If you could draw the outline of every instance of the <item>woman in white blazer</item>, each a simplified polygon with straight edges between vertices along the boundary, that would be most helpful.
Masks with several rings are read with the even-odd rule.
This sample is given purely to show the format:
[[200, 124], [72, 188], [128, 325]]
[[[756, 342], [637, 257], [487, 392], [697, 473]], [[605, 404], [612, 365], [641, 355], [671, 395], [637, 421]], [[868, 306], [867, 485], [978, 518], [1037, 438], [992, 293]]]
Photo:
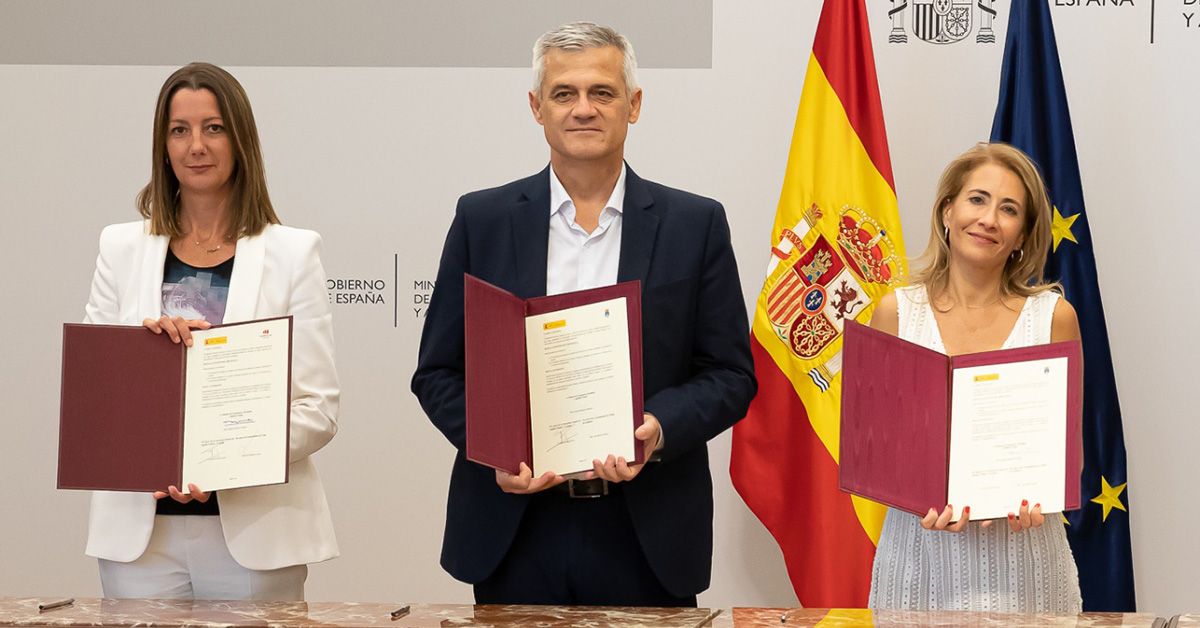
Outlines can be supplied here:
[[235, 78], [216, 66], [195, 62], [176, 71], [163, 86], [156, 106], [151, 180], [137, 198], [143, 221], [113, 225], [103, 229], [85, 322], [101, 324], [143, 325], [167, 341], [191, 343], [190, 330], [217, 324], [288, 315], [294, 316], [289, 481], [285, 484], [206, 493], [202, 487], [163, 487], [158, 493], [97, 492], [93, 494], [86, 552], [98, 559], [105, 597], [302, 600], [308, 564], [337, 557], [338, 551], [325, 494], [310, 456], [336, 435], [339, 386], [334, 364], [331, 316], [319, 254], [320, 236], [314, 232], [281, 226], [268, 197], [256, 127], [247, 96]]

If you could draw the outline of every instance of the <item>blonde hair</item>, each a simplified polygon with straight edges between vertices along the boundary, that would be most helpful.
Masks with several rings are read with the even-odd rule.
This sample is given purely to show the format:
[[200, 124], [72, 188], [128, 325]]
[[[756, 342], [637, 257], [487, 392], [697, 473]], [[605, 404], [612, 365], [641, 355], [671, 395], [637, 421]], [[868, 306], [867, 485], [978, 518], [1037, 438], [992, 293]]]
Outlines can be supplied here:
[[234, 167], [231, 176], [231, 191], [227, 206], [231, 222], [225, 236], [230, 239], [260, 234], [267, 225], [280, 223], [269, 198], [258, 134], [248, 97], [239, 82], [222, 68], [208, 63], [197, 62], [186, 65], [173, 73], [162, 86], [158, 97], [154, 119], [151, 180], [137, 195], [137, 206], [141, 215], [150, 221], [150, 234], [174, 237], [182, 235], [179, 213], [179, 182], [168, 162], [166, 147], [171, 99], [180, 89], [207, 90], [214, 94], [233, 149]]
[[1024, 152], [1007, 144], [981, 142], [954, 159], [944, 170], [939, 181], [932, 214], [930, 236], [926, 250], [913, 264], [918, 268], [911, 276], [912, 282], [925, 284], [931, 296], [940, 294], [948, 285], [950, 252], [943, 211], [961, 192], [970, 173], [986, 164], [995, 164], [1007, 169], [1020, 179], [1025, 191], [1022, 253], [1009, 257], [1002, 271], [1001, 292], [1006, 296], [1030, 296], [1058, 287], [1058, 283], [1046, 282], [1043, 275], [1051, 240], [1052, 209], [1045, 185], [1036, 165]]

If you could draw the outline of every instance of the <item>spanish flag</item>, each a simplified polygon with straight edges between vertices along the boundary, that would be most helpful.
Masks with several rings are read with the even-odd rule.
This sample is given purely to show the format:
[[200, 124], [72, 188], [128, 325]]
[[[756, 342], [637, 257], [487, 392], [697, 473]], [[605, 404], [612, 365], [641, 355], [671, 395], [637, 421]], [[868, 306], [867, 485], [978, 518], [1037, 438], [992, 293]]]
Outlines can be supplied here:
[[770, 255], [763, 288], [757, 300], [751, 342], [760, 390], [746, 417], [734, 427], [731, 474], [736, 490], [781, 546], [797, 598], [806, 607], [864, 607], [868, 600], [872, 561], [886, 508], [838, 490], [841, 336], [846, 320], [869, 321], [875, 302], [906, 276], [906, 261], [864, 0], [825, 0], [804, 82], [770, 243]]

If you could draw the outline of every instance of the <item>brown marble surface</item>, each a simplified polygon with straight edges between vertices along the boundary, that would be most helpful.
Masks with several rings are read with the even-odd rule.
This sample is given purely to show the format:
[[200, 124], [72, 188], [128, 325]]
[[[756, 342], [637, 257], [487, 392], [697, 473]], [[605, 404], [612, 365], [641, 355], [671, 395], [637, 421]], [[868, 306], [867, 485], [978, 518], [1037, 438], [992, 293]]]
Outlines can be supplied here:
[[[520, 627], [552, 628], [565, 627], [607, 628], [624, 627], [672, 628], [711, 626], [715, 628], [786, 628], [794, 626], [948, 626], [1065, 627], [1156, 626], [1156, 616], [1147, 614], [1085, 614], [1077, 616], [1019, 615], [988, 613], [873, 611], [842, 609], [735, 608], [730, 610], [521, 606], [490, 606], [411, 604], [408, 614], [393, 620], [389, 614], [406, 603], [244, 602], [80, 599], [71, 605], [38, 613], [38, 603], [51, 600], [32, 598], [0, 598], [0, 626], [188, 627], [205, 628], [230, 627], [367, 628], [385, 626], [389, 628]], [[1200, 615], [1185, 615], [1179, 625], [1200, 628]]]
[[996, 613], [891, 611], [873, 611], [858, 609], [734, 608], [717, 617], [711, 625], [715, 628], [731, 628], [847, 627], [856, 626], [881, 627], [953, 626], [976, 627], [994, 626], [1013, 627], [1155, 627], [1158, 617], [1150, 614], [1090, 613], [1075, 616], [1029, 615]]
[[185, 626], [197, 628], [248, 627], [350, 628], [355, 627], [421, 628], [492, 627], [523, 626], [542, 628], [574, 627], [601, 628], [622, 626], [656, 628], [694, 627], [706, 625], [720, 611], [709, 609], [599, 608], [594, 607], [498, 606], [411, 604], [409, 613], [393, 621], [390, 613], [407, 603], [231, 602], [209, 601], [77, 599], [73, 605], [38, 613], [38, 603], [49, 600], [29, 598], [0, 598], [0, 626], [62, 626], [149, 627]]

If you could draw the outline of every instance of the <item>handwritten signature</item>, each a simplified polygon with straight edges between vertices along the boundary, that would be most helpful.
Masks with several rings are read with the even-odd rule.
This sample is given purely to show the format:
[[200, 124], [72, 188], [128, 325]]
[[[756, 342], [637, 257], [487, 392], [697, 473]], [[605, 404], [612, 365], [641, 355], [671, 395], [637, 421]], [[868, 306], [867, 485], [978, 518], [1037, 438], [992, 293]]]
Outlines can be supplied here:
[[202, 448], [200, 454], [202, 457], [198, 461], [198, 463], [202, 463], [217, 460], [222, 460], [226, 457], [221, 453], [221, 444], [216, 444]]
[[551, 451], [562, 445], [574, 442], [575, 434], [573, 430], [563, 429], [556, 432], [558, 433], [559, 441], [547, 448], [547, 451]]

